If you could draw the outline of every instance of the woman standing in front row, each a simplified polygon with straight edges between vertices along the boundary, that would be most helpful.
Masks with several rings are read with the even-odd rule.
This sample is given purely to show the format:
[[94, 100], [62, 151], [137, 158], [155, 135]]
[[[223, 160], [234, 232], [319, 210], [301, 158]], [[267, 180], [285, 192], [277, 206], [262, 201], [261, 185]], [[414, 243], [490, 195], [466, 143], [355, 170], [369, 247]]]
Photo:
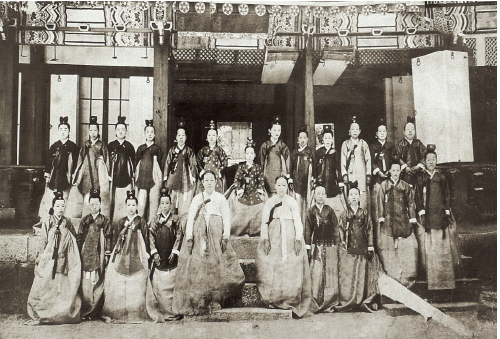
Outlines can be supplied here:
[[158, 304], [153, 293], [151, 282], [149, 277], [150, 273], [148, 264], [149, 254], [149, 230], [145, 219], [137, 214], [138, 202], [133, 191], [128, 191], [126, 201], [127, 215], [119, 220], [114, 231], [114, 249], [105, 272], [104, 287], [105, 300], [102, 315], [106, 322], [123, 323], [137, 323], [153, 321], [162, 323], [163, 317], [158, 308]]
[[79, 292], [81, 273], [81, 264], [76, 237], [76, 233], [70, 220], [64, 216], [65, 204], [63, 197], [63, 192], [54, 192], [54, 198], [49, 212], [50, 216], [48, 220], [42, 221], [42, 226], [40, 232], [40, 243], [41, 249], [36, 260], [35, 275], [28, 299], [27, 306], [28, 313], [32, 320], [26, 323], [27, 325], [80, 323], [81, 298]]
[[223, 195], [215, 191], [216, 177], [214, 173], [208, 170], [204, 174], [202, 179], [205, 190], [194, 197], [189, 210], [185, 234], [185, 240], [181, 248], [174, 290], [174, 311], [179, 314], [188, 315], [205, 314], [221, 308], [226, 299], [236, 294], [242, 289], [245, 278], [236, 254], [229, 241], [231, 225], [229, 204]]
[[279, 308], [292, 310], [294, 316], [299, 318], [311, 315], [310, 308], [312, 299], [311, 280], [308, 260], [303, 237], [303, 226], [301, 220], [300, 211], [297, 203], [293, 198], [286, 194], [288, 186], [287, 179], [283, 176], [276, 178], [275, 185], [277, 194], [271, 197], [265, 204], [262, 218], [261, 235], [257, 250], [256, 266], [257, 270], [257, 285], [263, 301], [271, 308]]

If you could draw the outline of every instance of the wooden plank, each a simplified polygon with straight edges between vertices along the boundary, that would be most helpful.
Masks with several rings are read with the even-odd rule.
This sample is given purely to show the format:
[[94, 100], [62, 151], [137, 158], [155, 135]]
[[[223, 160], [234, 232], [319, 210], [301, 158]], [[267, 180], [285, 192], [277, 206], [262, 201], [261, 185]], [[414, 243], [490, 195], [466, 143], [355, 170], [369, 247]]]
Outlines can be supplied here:
[[153, 117], [156, 133], [155, 142], [162, 147], [163, 151], [166, 152], [168, 148], [169, 141], [172, 137], [169, 133], [169, 124], [171, 112], [169, 110], [170, 93], [171, 89], [170, 84], [171, 80], [170, 53], [171, 49], [169, 39], [166, 38], [163, 45], [155, 44], [154, 61], [154, 73], [153, 96]]
[[496, 29], [497, 27], [497, 12], [495, 11], [493, 12], [477, 12], [476, 15], [477, 24], [476, 27], [477, 30], [488, 29]]
[[[306, 47], [305, 63], [304, 86], [304, 121], [307, 127], [308, 135], [311, 136], [315, 135], [315, 126], [314, 103], [313, 80], [314, 73], [313, 70], [313, 53], [312, 38], [308, 38], [311, 39]], [[312, 149], [315, 149], [316, 143], [315, 138], [310, 138], [309, 142]]]
[[384, 78], [385, 98], [386, 116], [387, 136], [387, 140], [394, 143], [395, 139], [394, 134], [395, 129], [394, 122], [394, 114], [393, 99], [393, 95], [392, 78]]
[[[404, 126], [408, 116], [414, 116], [414, 106], [413, 87], [412, 76], [399, 76], [397, 77], [392, 77], [393, 112], [394, 136], [396, 142], [404, 137], [403, 135], [404, 131]], [[417, 126], [417, 135], [419, 130]]]
[[412, 68], [414, 88], [417, 130], [419, 139], [426, 144], [437, 144], [438, 163], [455, 162], [474, 162], [473, 151], [469, 78], [468, 57], [466, 52], [452, 51], [440, 51], [412, 59]]
[[14, 43], [5, 41], [0, 41], [0, 128], [0, 165], [8, 165], [13, 164], [15, 145], [14, 124], [16, 95], [17, 75], [16, 70], [18, 51]]
[[[269, 22], [269, 16], [266, 15], [261, 17], [250, 14], [243, 16], [238, 13], [227, 15], [220, 13], [209, 14], [208, 12], [201, 14], [190, 12], [184, 14], [180, 12], [175, 12], [177, 28], [180, 31], [207, 32], [212, 32], [216, 33], [220, 32], [237, 33], [267, 33]], [[237, 11], [237, 7], [233, 9]]]

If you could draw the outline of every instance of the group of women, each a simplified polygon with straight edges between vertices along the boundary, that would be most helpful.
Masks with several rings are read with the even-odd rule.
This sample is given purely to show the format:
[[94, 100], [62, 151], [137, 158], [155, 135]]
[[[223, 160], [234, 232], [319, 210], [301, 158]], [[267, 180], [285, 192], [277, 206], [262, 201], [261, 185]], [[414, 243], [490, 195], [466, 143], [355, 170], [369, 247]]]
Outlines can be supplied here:
[[[370, 146], [360, 138], [361, 129], [355, 117], [339, 153], [333, 147], [333, 130], [325, 124], [322, 136], [323, 145], [314, 150], [308, 144], [309, 137], [305, 128], [299, 131], [297, 147], [291, 152], [281, 138], [281, 123], [276, 117], [269, 130], [270, 138], [257, 151], [250, 137], [245, 148], [245, 161], [238, 165], [233, 184], [227, 189], [225, 175], [229, 159], [217, 142], [217, 131], [212, 121], [207, 132], [208, 144], [196, 154], [186, 143], [186, 132], [182, 120], [177, 131], [175, 143], [165, 158], [161, 147], [154, 143], [155, 131], [152, 121], [146, 120], [145, 143], [136, 149], [126, 140], [127, 125], [121, 116], [116, 124], [116, 139], [106, 147], [99, 137], [97, 118], [91, 117], [87, 140], [81, 150], [68, 139], [70, 127], [66, 118], [61, 118], [59, 127], [60, 140], [50, 147], [51, 158], [46, 167], [47, 188], [40, 207], [41, 227], [41, 249], [27, 306], [33, 323], [73, 323], [100, 316], [109, 322], [131, 322], [176, 320], [185, 315], [204, 314], [221, 308], [227, 300], [241, 293], [245, 278], [229, 236], [260, 236], [256, 257], [257, 283], [262, 302], [269, 307], [291, 310], [296, 318], [319, 312], [343, 311], [361, 307], [369, 311], [378, 307], [375, 271], [379, 269], [372, 259], [377, 253], [387, 274], [408, 287], [415, 281], [419, 262], [425, 268], [430, 289], [454, 288], [454, 264], [457, 256], [449, 205], [450, 195], [446, 177], [435, 170], [437, 160], [434, 145], [424, 146], [415, 136], [415, 120], [409, 120], [405, 126], [405, 138], [395, 147], [386, 140], [386, 126], [381, 122], [376, 133], [377, 140]], [[73, 218], [81, 218], [77, 231], [72, 224]]]

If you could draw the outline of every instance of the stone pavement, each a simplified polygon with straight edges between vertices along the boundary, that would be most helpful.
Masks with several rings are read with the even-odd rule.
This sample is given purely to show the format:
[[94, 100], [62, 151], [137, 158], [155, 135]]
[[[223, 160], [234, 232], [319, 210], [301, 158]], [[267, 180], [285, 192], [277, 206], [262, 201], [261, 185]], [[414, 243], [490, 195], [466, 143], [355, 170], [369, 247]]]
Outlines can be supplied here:
[[[19, 315], [0, 315], [0, 338], [10, 339], [19, 338], [84, 338], [88, 339], [99, 338], [135, 338], [145, 339], [160, 338], [270, 338], [274, 339], [285, 338], [312, 338], [316, 339], [325, 338], [335, 338], [350, 339], [363, 338], [376, 339], [380, 338], [397, 339], [415, 338], [422, 339], [459, 339], [464, 337], [449, 330], [432, 321], [427, 324], [421, 316], [415, 315], [392, 317], [384, 311], [379, 311], [372, 314], [368, 313], [350, 313], [320, 314], [309, 318], [297, 320], [210, 322], [193, 321], [189, 318], [175, 323], [151, 324], [107, 324], [101, 321], [92, 321], [74, 325], [34, 326], [34, 327], [23, 325], [27, 317]], [[474, 332], [474, 337], [483, 339], [496, 338], [496, 320], [490, 319], [486, 321], [478, 319], [477, 310], [460, 313], [451, 313], [452, 316], [457, 318]]]

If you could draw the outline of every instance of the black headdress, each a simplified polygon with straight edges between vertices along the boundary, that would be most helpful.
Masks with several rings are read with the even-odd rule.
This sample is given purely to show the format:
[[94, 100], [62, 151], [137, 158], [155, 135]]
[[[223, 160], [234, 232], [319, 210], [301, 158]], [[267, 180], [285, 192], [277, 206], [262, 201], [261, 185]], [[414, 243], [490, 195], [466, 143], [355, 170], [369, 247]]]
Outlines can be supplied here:
[[214, 121], [215, 120], [210, 120], [209, 126], [208, 129], [211, 130], [217, 130], [216, 125]]
[[138, 201], [136, 197], [135, 196], [135, 191], [131, 190], [126, 192], [126, 201], [131, 200], [135, 200], [137, 204]]
[[272, 125], [281, 125], [280, 119], [279, 116], [275, 116], [273, 117], [273, 121]]
[[186, 123], [184, 118], [182, 117], [181, 117], [178, 122], [178, 129], [185, 129]]
[[326, 133], [331, 133], [333, 137], [333, 135], [332, 126], [330, 125], [323, 125], [323, 136]]
[[126, 118], [125, 116], [118, 116], [118, 119], [116, 125], [115, 123], [115, 127], [116, 127], [121, 124], [125, 126], [126, 128], [127, 126], [125, 122]]
[[307, 126], [305, 125], [303, 125], [299, 127], [298, 133], [300, 136], [300, 133], [306, 133], [306, 135], [308, 135]]
[[250, 147], [254, 148], [255, 147], [255, 143], [251, 137], [248, 137], [246, 143], [246, 148]]
[[348, 185], [349, 190], [353, 189], [357, 189], [359, 192], [358, 181], [353, 181], [355, 182], [349, 182]]
[[98, 189], [94, 189], [90, 191], [90, 199], [95, 198], [99, 199], [99, 201], [101, 201], [100, 192], [100, 190]]
[[395, 156], [392, 156], [391, 159], [391, 167], [394, 163], [395, 164], [401, 165], [399, 157]]
[[429, 154], [434, 154], [436, 155], [435, 149], [436, 151], [436, 145], [434, 144], [428, 144], [427, 147], [426, 151], [426, 155]]
[[67, 116], [65, 117], [60, 117], [60, 122], [58, 126], [59, 128], [61, 125], [65, 125], [69, 128], [67, 129], [70, 129], [70, 126], [68, 122], [68, 118]]
[[154, 127], [153, 124], [153, 120], [145, 120], [145, 123], [146, 127]]
[[386, 122], [384, 118], [379, 119], [378, 121], [377, 130], [378, 128], [378, 127], [383, 126], [387, 127]]
[[98, 126], [97, 117], [98, 116], [90, 116], [89, 126], [92, 125]]

